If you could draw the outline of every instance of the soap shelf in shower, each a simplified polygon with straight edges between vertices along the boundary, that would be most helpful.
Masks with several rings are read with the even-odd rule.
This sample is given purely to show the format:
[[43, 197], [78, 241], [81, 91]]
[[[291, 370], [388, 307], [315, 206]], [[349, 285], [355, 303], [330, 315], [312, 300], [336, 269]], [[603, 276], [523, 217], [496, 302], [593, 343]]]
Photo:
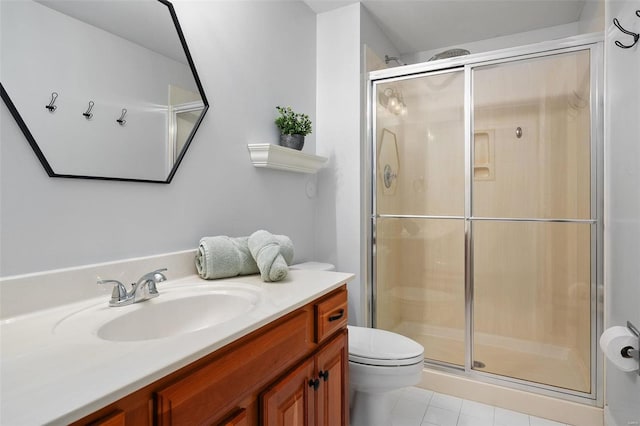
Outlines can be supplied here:
[[474, 133], [474, 157], [473, 174], [474, 180], [487, 180], [485, 181], [495, 180], [494, 167], [494, 130], [479, 130]]
[[327, 163], [328, 158], [320, 156], [304, 153], [300, 151], [268, 143], [262, 143], [260, 144], [249, 144], [247, 145], [252, 163], [256, 167], [311, 174], [315, 173]]

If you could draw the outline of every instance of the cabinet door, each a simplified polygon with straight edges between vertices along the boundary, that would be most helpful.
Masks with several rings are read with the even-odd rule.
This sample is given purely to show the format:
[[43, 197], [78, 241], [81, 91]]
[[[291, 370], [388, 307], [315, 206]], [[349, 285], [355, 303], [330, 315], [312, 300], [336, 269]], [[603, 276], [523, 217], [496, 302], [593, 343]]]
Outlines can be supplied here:
[[305, 426], [314, 424], [314, 399], [317, 392], [313, 387], [314, 371], [314, 364], [313, 359], [309, 359], [277, 383], [262, 396], [262, 407], [264, 426]]
[[319, 351], [316, 356], [316, 365], [320, 382], [317, 395], [317, 425], [322, 426], [348, 425], [348, 376], [347, 372], [348, 366], [348, 347], [347, 332], [343, 331]]

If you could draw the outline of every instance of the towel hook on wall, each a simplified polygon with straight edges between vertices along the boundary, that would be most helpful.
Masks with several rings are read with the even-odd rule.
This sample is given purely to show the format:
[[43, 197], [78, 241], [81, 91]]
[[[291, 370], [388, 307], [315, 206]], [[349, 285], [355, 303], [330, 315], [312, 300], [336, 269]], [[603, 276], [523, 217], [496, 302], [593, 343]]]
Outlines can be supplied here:
[[[619, 47], [624, 49], [628, 49], [633, 47], [637, 44], [640, 39], [640, 34], [633, 32], [627, 30], [623, 28], [617, 18], [613, 18], [613, 22], [616, 27], [625, 34], [632, 36], [634, 38], [634, 42], [630, 45], [626, 45], [617, 40], [615, 41], [615, 45]], [[640, 17], [640, 9], [635, 12], [638, 17]]]
[[94, 105], [94, 103], [93, 101], [89, 101], [88, 108], [82, 115], [88, 120], [89, 120], [93, 117], [93, 113], [91, 112]]
[[123, 108], [122, 111], [120, 118], [115, 121], [122, 126], [123, 126], [126, 124], [126, 120], [124, 118], [127, 113], [127, 109]]
[[58, 96], [58, 93], [56, 92], [52, 92], [51, 96], [51, 100], [48, 105], [45, 106], [45, 108], [49, 110], [50, 113], [54, 113], [57, 108], [57, 105], [56, 107], [55, 102]]

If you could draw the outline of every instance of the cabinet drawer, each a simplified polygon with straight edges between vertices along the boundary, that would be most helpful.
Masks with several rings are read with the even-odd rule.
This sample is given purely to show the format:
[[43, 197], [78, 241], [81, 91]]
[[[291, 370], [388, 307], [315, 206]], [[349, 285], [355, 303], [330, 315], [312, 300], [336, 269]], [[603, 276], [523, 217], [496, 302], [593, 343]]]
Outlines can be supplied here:
[[226, 351], [208, 365], [191, 373], [174, 383], [155, 393], [158, 425], [184, 425], [207, 424], [219, 422], [224, 415], [234, 410], [243, 399], [267, 385], [275, 377], [293, 365], [314, 347], [311, 341], [312, 319], [310, 310], [302, 310], [295, 313], [277, 326], [250, 338], [232, 349]]
[[94, 422], [89, 425], [93, 426], [125, 426], [125, 414], [123, 410], [118, 410], [113, 412], [99, 420]]
[[347, 289], [343, 287], [315, 304], [316, 330], [316, 342], [321, 342], [338, 330], [347, 325]]

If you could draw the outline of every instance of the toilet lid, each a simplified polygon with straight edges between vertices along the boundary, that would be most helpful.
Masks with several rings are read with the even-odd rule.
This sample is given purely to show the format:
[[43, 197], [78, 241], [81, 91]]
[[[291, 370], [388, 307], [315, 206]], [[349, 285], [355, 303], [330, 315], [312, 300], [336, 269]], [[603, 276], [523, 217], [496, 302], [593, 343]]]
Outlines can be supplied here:
[[385, 366], [399, 366], [416, 364], [424, 361], [424, 347], [411, 339], [401, 335], [383, 330], [362, 327], [348, 326], [349, 334], [349, 360], [358, 363], [370, 365]]

